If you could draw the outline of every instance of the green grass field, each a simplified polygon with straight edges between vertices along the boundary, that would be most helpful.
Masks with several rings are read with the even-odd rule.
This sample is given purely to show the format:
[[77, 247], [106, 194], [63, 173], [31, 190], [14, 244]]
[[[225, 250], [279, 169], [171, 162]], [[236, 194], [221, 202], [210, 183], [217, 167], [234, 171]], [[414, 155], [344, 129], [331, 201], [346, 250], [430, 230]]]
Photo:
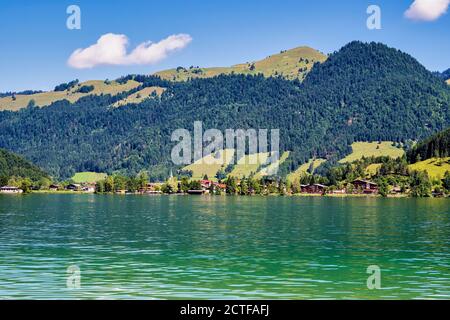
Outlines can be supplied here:
[[430, 178], [435, 179], [442, 179], [444, 176], [446, 171], [450, 171], [450, 157], [445, 158], [432, 158], [409, 165], [409, 169], [412, 170], [423, 171], [427, 171]]
[[306, 174], [312, 163], [313, 174], [316, 168], [326, 161], [325, 159], [310, 159], [307, 163], [303, 164], [296, 170], [288, 175], [287, 178], [288, 181], [294, 181], [295, 179], [299, 179], [301, 176]]
[[94, 183], [105, 178], [108, 176], [104, 173], [86, 172], [78, 172], [70, 179], [75, 183]]
[[280, 165], [286, 161], [289, 156], [290, 152], [286, 150], [277, 161], [263, 168], [258, 172], [255, 174], [255, 178], [259, 179], [259, 178], [276, 174], [278, 170]]
[[396, 147], [392, 145], [392, 142], [388, 141], [384, 141], [380, 143], [376, 142], [356, 142], [351, 145], [353, 152], [349, 155], [339, 161], [341, 163], [346, 163], [361, 159], [362, 157], [379, 156], [388, 156], [394, 158], [400, 157], [404, 154], [404, 150]]
[[[289, 152], [284, 152], [277, 163], [272, 164], [267, 167], [263, 168], [262, 172], [257, 172], [259, 168], [267, 162], [270, 155], [268, 151], [267, 153], [262, 153], [247, 155], [240, 159], [236, 165], [234, 165], [233, 170], [227, 175], [237, 178], [249, 177], [251, 174], [255, 174], [255, 177], [260, 177], [266, 175], [278, 164], [278, 165], [284, 162], [289, 155]], [[192, 180], [201, 180], [206, 174], [210, 180], [218, 180], [214, 177], [221, 169], [225, 169], [230, 164], [233, 159], [235, 151], [234, 149], [226, 149], [220, 153], [215, 157], [221, 159], [221, 163], [212, 163], [214, 159], [214, 155], [210, 155], [203, 158], [190, 165], [184, 167], [183, 170], [192, 171]]]
[[118, 107], [131, 103], [139, 103], [145, 100], [146, 99], [150, 98], [152, 93], [155, 92], [157, 96], [161, 96], [161, 94], [167, 89], [159, 87], [153, 86], [151, 87], [147, 87], [135, 93], [128, 96], [121, 100], [120, 100], [113, 104], [114, 107]]
[[233, 169], [229, 175], [230, 176], [237, 178], [249, 177], [252, 173], [256, 174], [261, 165], [265, 164], [270, 156], [270, 151], [265, 153], [261, 153], [246, 155], [240, 159]]
[[307, 47], [300, 47], [284, 51], [278, 54], [275, 54], [259, 61], [243, 63], [227, 67], [199, 68], [171, 69], [158, 72], [155, 74], [164, 79], [178, 81], [184, 81], [190, 78], [204, 78], [213, 77], [222, 74], [229, 74], [233, 73], [240, 74], [257, 74], [261, 73], [267, 77], [281, 75], [288, 79], [302, 79], [311, 69], [315, 62], [322, 62], [326, 60], [327, 56], [314, 49]]
[[[14, 100], [10, 97], [0, 98], [0, 111], [7, 110], [16, 111], [27, 106], [32, 99], [34, 101], [36, 106], [46, 106], [56, 101], [65, 99], [73, 103], [77, 101], [84, 96], [91, 95], [109, 94], [114, 95], [124, 91], [128, 91], [140, 85], [140, 83], [133, 80], [131, 80], [124, 84], [122, 84], [112, 81], [108, 84], [101, 80], [91, 80], [79, 84], [69, 90], [61, 91], [52, 91], [28, 95], [16, 95]], [[81, 93], [76, 91], [83, 85], [94, 85], [94, 90], [88, 93]]]
[[373, 163], [375, 164], [370, 164], [366, 169], [366, 174], [369, 176], [373, 176], [377, 174], [378, 170], [381, 166], [383, 164], [379, 163]]
[[[226, 149], [219, 152], [215, 159], [213, 155], [206, 156], [190, 165], [184, 167], [183, 170], [192, 171], [192, 180], [201, 180], [206, 174], [210, 180], [217, 180], [215, 177], [217, 173], [222, 169], [225, 169], [228, 165], [233, 159], [234, 153], [234, 149]], [[216, 159], [220, 159], [220, 163], [212, 163]]]

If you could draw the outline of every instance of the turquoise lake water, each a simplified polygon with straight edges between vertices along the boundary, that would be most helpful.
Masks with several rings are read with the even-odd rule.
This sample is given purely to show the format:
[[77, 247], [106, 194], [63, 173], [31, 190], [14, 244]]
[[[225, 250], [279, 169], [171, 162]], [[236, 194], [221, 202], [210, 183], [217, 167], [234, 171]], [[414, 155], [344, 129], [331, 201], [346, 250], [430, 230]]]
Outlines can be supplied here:
[[[392, 199], [370, 198], [185, 196], [138, 196], [33, 194], [22, 196], [0, 196], [0, 298], [37, 299], [318, 299], [409, 299], [415, 298], [450, 299], [450, 199]], [[370, 290], [367, 286], [367, 268], [372, 265], [380, 267], [381, 288]], [[66, 285], [70, 265], [80, 269], [80, 286], [75, 288]]]

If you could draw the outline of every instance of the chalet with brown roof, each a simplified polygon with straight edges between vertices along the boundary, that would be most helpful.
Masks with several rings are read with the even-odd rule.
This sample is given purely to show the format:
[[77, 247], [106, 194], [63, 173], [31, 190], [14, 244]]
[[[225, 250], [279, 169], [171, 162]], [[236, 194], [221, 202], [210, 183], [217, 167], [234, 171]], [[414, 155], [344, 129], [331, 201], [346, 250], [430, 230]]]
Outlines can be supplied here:
[[52, 184], [49, 186], [49, 190], [52, 191], [56, 191], [60, 189], [60, 186], [55, 184]]
[[311, 194], [324, 194], [326, 189], [326, 186], [321, 184], [313, 184], [305, 187], [305, 192]]
[[377, 193], [378, 191], [378, 185], [375, 183], [370, 181], [359, 179], [357, 179], [352, 182], [352, 183], [356, 190], [356, 192], [370, 194]]
[[68, 190], [75, 191], [80, 191], [81, 187], [81, 186], [82, 185], [73, 183], [68, 185], [67, 185], [66, 189]]

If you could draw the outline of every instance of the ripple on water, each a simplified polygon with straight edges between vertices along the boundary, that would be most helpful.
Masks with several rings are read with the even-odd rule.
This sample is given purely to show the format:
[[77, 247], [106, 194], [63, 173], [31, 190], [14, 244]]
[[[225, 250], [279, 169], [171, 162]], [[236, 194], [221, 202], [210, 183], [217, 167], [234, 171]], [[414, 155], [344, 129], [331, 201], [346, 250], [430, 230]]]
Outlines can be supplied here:
[[[447, 199], [402, 199], [363, 199], [224, 197], [84, 197], [79, 195], [47, 196], [31, 195], [18, 201], [2, 198], [0, 204], [0, 297], [26, 299], [175, 299], [182, 298], [205, 299], [381, 299], [448, 299], [450, 295], [450, 218]], [[366, 286], [368, 265], [378, 265], [381, 270], [381, 290], [368, 290]], [[81, 289], [66, 288], [67, 267], [74, 264], [81, 269]]]

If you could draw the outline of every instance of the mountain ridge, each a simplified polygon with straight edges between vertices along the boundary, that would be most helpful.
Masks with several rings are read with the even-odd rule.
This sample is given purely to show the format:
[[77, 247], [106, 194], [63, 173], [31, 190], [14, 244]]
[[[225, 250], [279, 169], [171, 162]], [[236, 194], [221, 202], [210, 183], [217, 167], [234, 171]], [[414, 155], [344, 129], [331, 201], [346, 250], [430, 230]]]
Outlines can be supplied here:
[[136, 80], [147, 87], [158, 86], [166, 88], [160, 96], [114, 108], [110, 106], [130, 94], [86, 96], [74, 103], [63, 100], [44, 108], [29, 108], [16, 112], [0, 112], [0, 146], [24, 155], [57, 177], [70, 177], [76, 172], [124, 172], [132, 174], [148, 169], [154, 177], [166, 177], [170, 169], [179, 170], [169, 161], [172, 146], [171, 133], [177, 128], [192, 130], [193, 121], [202, 121], [205, 129], [216, 128], [222, 131], [228, 128], [280, 128], [280, 151], [291, 151], [290, 156], [281, 166], [280, 176], [293, 171], [315, 157], [335, 162], [351, 152], [350, 144], [357, 141], [392, 141], [396, 143], [422, 139], [450, 125], [450, 88], [409, 55], [383, 44], [352, 42], [329, 56], [325, 62], [316, 65], [303, 81], [256, 75], [219, 75], [215, 77], [178, 82], [165, 81], [153, 76], [126, 76], [121, 81]]
[[[246, 74], [255, 75], [260, 73], [267, 77], [274, 76], [280, 76], [290, 80], [297, 79], [303, 79], [312, 68], [316, 62], [324, 62], [327, 56], [314, 49], [306, 46], [302, 46], [291, 49], [282, 51], [278, 54], [274, 54], [261, 60], [248, 63], [241, 63], [228, 67], [196, 68], [192, 67], [188, 69], [180, 67], [175, 69], [163, 70], [153, 74], [164, 80], [179, 81], [185, 81], [189, 79], [214, 77], [223, 74]], [[81, 83], [76, 80], [66, 83], [58, 85], [51, 91], [40, 91], [34, 92], [30, 90], [20, 93], [9, 93], [0, 95], [0, 110], [7, 110], [16, 111], [26, 107], [31, 103], [37, 106], [45, 106], [65, 99], [72, 103], [76, 102], [83, 97], [90, 95], [111, 94], [113, 95], [132, 90], [140, 86], [140, 83], [133, 80], [129, 80], [125, 82], [121, 82], [119, 77], [119, 82], [106, 80], [88, 80]], [[117, 102], [115, 106], [119, 106], [125, 104], [130, 101], [134, 102], [143, 100], [152, 96], [145, 91], [145, 96], [140, 98], [132, 97], [129, 99], [124, 98], [122, 102]], [[80, 88], [93, 86], [92, 91], [80, 92]], [[163, 88], [156, 87], [151, 91], [156, 91], [159, 96]]]
[[155, 72], [154, 75], [159, 76], [163, 79], [174, 81], [185, 81], [189, 79], [213, 77], [222, 74], [246, 74], [255, 75], [260, 73], [267, 77], [274, 76], [281, 76], [289, 80], [298, 79], [302, 80], [312, 68], [316, 62], [320, 63], [326, 60], [327, 56], [319, 51], [307, 46], [300, 46], [295, 48], [287, 50], [283, 50], [277, 54], [273, 54], [263, 59], [250, 62], [236, 64], [229, 67], [211, 67], [205, 68], [192, 66], [188, 68], [181, 67]]

